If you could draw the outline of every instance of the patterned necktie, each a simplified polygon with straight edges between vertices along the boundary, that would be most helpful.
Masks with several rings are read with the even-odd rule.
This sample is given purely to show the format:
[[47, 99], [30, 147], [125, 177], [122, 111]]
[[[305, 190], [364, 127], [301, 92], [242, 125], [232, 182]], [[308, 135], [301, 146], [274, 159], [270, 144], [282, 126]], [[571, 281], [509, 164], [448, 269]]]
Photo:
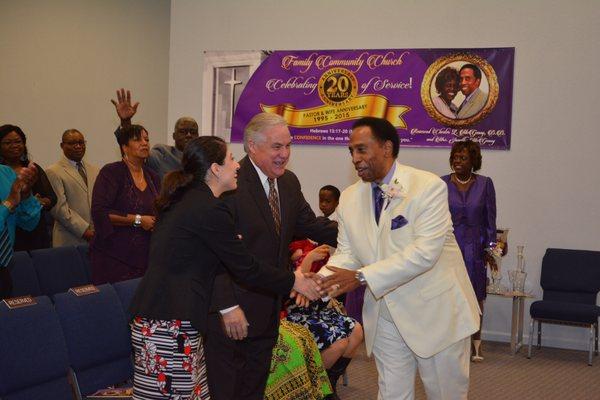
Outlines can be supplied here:
[[269, 193], [268, 197], [269, 205], [271, 209], [275, 225], [275, 229], [278, 236], [280, 235], [281, 221], [279, 206], [279, 199], [277, 191], [275, 188], [275, 180], [271, 178], [268, 178], [269, 188]]
[[375, 220], [378, 225], [384, 201], [383, 193], [382, 189], [378, 186], [376, 186], [372, 188], [373, 194], [373, 199], [375, 210]]
[[7, 221], [4, 228], [0, 234], [0, 267], [6, 267], [10, 261], [12, 257], [13, 253], [13, 245], [10, 240]]
[[84, 168], [81, 162], [77, 162], [76, 165], [77, 165], [77, 169], [83, 180], [86, 186], [88, 185], [87, 176]]

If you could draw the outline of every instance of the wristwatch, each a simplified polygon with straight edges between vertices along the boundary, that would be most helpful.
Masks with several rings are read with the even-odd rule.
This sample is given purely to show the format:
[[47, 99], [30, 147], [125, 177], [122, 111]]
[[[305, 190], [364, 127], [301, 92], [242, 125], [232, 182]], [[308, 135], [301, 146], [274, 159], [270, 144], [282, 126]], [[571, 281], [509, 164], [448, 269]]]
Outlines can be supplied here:
[[3, 200], [1, 204], [5, 206], [11, 214], [12, 213], [13, 213], [15, 209], [15, 206], [8, 200]]
[[367, 282], [362, 271], [362, 269], [358, 269], [356, 272], [355, 277], [359, 282], [361, 286], [363, 286], [367, 284]]
[[141, 222], [142, 216], [140, 214], [136, 214], [135, 217], [134, 221], [133, 226], [136, 227], [136, 228], [141, 226]]

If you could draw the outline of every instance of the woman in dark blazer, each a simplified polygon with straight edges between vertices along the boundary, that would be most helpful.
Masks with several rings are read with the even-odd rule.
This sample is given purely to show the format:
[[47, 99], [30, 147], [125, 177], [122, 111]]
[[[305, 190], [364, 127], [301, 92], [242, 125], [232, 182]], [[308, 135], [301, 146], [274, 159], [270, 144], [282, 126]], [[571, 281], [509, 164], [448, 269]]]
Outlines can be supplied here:
[[213, 284], [216, 275], [228, 272], [241, 282], [280, 294], [288, 294], [292, 289], [313, 298], [319, 297], [316, 284], [302, 274], [259, 264], [246, 250], [235, 230], [233, 217], [228, 209], [218, 198], [222, 193], [236, 188], [239, 165], [228, 150], [225, 142], [217, 137], [200, 137], [189, 142], [184, 151], [182, 162], [183, 170], [172, 172], [165, 177], [160, 195], [156, 202], [157, 220], [151, 240], [149, 267], [134, 297], [130, 311], [134, 319], [132, 325], [132, 338], [135, 354], [134, 399], [159, 399], [179, 395], [183, 399], [209, 399], [204, 359], [204, 353], [201, 334], [205, 333]]

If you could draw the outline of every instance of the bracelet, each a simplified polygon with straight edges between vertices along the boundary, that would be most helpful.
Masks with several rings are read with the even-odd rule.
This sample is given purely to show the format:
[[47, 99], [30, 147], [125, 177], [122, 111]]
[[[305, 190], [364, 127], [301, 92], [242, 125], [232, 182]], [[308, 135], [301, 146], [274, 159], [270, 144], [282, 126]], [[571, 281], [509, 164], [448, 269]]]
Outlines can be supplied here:
[[7, 208], [10, 213], [12, 213], [14, 212], [16, 207], [8, 200], [4, 200], [3, 202], [2, 200], [2, 205], [3, 205]]
[[360, 285], [363, 286], [367, 284], [366, 278], [365, 278], [363, 273], [361, 269], [357, 270], [355, 275], [355, 279], [359, 281]]
[[140, 214], [136, 214], [134, 219], [133, 226], [136, 227], [136, 228], [141, 226], [141, 222], [142, 216]]

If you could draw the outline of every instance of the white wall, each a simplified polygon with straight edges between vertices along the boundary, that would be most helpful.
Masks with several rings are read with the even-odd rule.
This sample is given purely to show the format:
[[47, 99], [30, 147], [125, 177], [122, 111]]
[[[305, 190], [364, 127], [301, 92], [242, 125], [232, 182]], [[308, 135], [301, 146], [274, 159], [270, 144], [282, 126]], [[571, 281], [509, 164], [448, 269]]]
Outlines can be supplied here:
[[[181, 115], [191, 115], [201, 120], [202, 50], [304, 49], [391, 48], [516, 47], [513, 113], [512, 147], [510, 151], [485, 152], [482, 174], [493, 177], [497, 191], [498, 227], [511, 227], [510, 238], [511, 250], [504, 260], [505, 272], [516, 263], [515, 245], [525, 243], [528, 283], [536, 296], [540, 297], [539, 276], [541, 259], [546, 247], [559, 247], [600, 250], [600, 180], [598, 176], [598, 157], [600, 141], [596, 119], [600, 83], [599, 66], [600, 6], [595, 0], [553, 1], [506, 0], [501, 2], [471, 0], [403, 1], [306, 0], [302, 2], [286, 2], [271, 0], [256, 0], [251, 2], [208, 0], [204, 1], [172, 0], [169, 90], [169, 126]], [[356, 180], [346, 149], [338, 147], [294, 146], [290, 166], [300, 177], [306, 197], [316, 211], [318, 187], [329, 183], [344, 187]], [[495, 340], [509, 340], [511, 307], [509, 299], [490, 298], [485, 307], [484, 335]], [[442, 174], [448, 172], [448, 150], [418, 149], [401, 149], [399, 158], [401, 162]], [[549, 327], [544, 330], [545, 343], [557, 346], [582, 348], [586, 346], [584, 330], [566, 327]], [[234, 145], [236, 155], [242, 156], [241, 145]]]
[[87, 159], [100, 166], [120, 158], [113, 132], [119, 121], [109, 100], [116, 97], [115, 90], [120, 87], [130, 88], [142, 103], [136, 119], [149, 129], [152, 141], [165, 142], [167, 131], [168, 67], [169, 48], [170, 4], [169, 0], [52, 0], [0, 0], [0, 124], [10, 123], [21, 126], [27, 136], [29, 150], [36, 162], [45, 167], [55, 162], [61, 154], [59, 145], [62, 132], [68, 128], [77, 128], [83, 132], [88, 142]]

